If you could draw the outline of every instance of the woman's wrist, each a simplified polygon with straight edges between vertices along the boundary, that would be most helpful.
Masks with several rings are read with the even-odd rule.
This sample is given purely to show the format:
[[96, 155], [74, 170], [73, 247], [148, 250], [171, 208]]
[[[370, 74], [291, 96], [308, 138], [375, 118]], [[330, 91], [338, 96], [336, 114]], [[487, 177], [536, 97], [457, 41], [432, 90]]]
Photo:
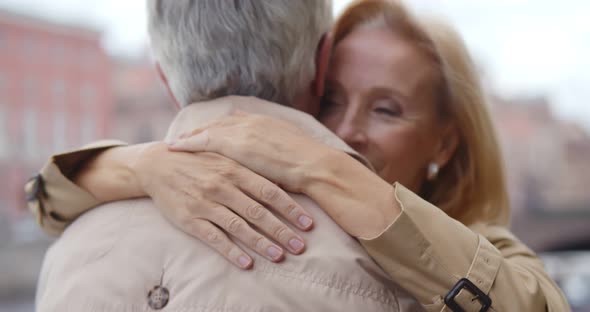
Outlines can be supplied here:
[[361, 195], [354, 191], [360, 191], [359, 187], [366, 183], [373, 184], [377, 184], [382, 186], [387, 183], [359, 162], [344, 152], [334, 149], [328, 148], [318, 155], [313, 163], [308, 164], [302, 171], [302, 193], [311, 197], [318, 196], [322, 196], [328, 191], [333, 194], [346, 194], [348, 198], [354, 195]]
[[128, 188], [129, 195], [134, 194], [138, 197], [144, 197], [149, 196], [148, 187], [149, 183], [154, 177], [154, 166], [156, 166], [164, 161], [166, 153], [173, 153], [168, 150], [168, 145], [163, 142], [158, 141], [130, 146], [128, 150], [122, 151], [122, 155], [126, 155], [125, 168], [125, 172], [127, 172], [131, 175], [130, 180], [130, 185]]
[[395, 191], [393, 187], [352, 157], [339, 151], [334, 150], [324, 154], [312, 165], [307, 168], [305, 176], [303, 192], [315, 201], [346, 231], [353, 236], [365, 238], [374, 238], [385, 230], [401, 213], [401, 209], [395, 198]]
[[119, 200], [141, 197], [145, 196], [145, 193], [141, 187], [135, 171], [136, 170], [135, 163], [144, 148], [142, 145], [130, 145], [114, 147], [103, 151], [92, 159], [88, 160], [73, 179], [73, 182], [90, 193], [99, 201], [103, 203]]
[[299, 166], [298, 171], [295, 175], [300, 177], [299, 182], [300, 188], [300, 192], [311, 197], [314, 192], [318, 190], [318, 187], [322, 188], [331, 183], [337, 178], [332, 164], [343, 156], [347, 155], [340, 151], [330, 148], [326, 148], [323, 147], [317, 151], [317, 155], [313, 159], [313, 160]]

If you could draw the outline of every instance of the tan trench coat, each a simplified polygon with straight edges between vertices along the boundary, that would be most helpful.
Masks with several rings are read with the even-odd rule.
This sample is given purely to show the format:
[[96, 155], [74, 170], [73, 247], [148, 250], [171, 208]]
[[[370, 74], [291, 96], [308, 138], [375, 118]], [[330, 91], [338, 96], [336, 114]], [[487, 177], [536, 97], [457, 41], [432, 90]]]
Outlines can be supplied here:
[[[541, 311], [564, 312], [570, 309], [561, 291], [548, 276], [540, 259], [505, 227], [482, 224], [463, 225], [399, 184], [394, 184], [397, 199], [402, 207], [402, 214], [379, 236], [371, 240], [360, 240], [362, 245], [373, 259], [380, 265], [391, 278], [416, 298], [427, 311], [453, 311], [444, 303], [444, 298], [458, 283], [462, 278], [466, 278], [481, 291], [488, 295], [492, 302], [490, 311]], [[117, 141], [103, 141], [82, 149], [53, 156], [36, 177], [27, 184], [26, 189], [29, 199], [29, 207], [37, 217], [38, 222], [48, 234], [60, 234], [74, 220], [84, 212], [100, 204], [93, 196], [70, 181], [68, 177], [85, 160], [105, 149], [125, 144]], [[466, 311], [480, 311], [482, 302], [472, 292], [462, 287], [454, 299]], [[313, 123], [309, 120], [298, 122]]]

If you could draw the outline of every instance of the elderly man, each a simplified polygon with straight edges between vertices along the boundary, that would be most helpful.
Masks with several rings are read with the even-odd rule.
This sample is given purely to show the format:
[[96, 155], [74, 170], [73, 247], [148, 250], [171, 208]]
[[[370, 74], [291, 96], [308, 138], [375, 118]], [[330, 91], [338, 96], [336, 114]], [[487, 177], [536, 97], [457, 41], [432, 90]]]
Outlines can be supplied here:
[[[315, 240], [303, 255], [288, 258], [283, 264], [275, 265], [263, 257], [256, 257], [256, 265], [252, 271], [242, 271], [200, 242], [169, 224], [160, 214], [151, 200], [141, 199], [116, 202], [98, 207], [78, 218], [47, 253], [38, 288], [37, 307], [38, 311], [140, 311], [164, 309], [168, 311], [400, 311], [399, 297], [408, 298], [372, 261], [357, 242], [346, 234], [307, 197], [292, 195], [297, 203], [313, 214], [317, 229], [307, 235]], [[165, 81], [175, 99], [183, 108], [171, 126], [167, 138], [172, 138], [236, 109], [288, 119], [333, 147], [360, 157], [311, 117], [288, 107], [270, 103], [239, 107], [231, 104], [231, 98], [213, 99], [224, 95], [251, 95], [303, 109], [313, 99], [309, 89], [315, 70], [315, 53], [322, 34], [329, 29], [331, 11], [329, 2], [314, 0], [230, 0], [148, 0], [149, 27], [153, 50]], [[50, 188], [43, 190], [43, 179], [76, 193], [75, 201], [82, 205], [92, 205], [95, 198], [65, 179], [67, 173], [50, 163], [33, 185], [37, 191], [32, 202], [46, 228], [60, 229], [77, 214], [58, 205], [68, 195]], [[213, 247], [223, 243], [223, 233], [209, 223], [198, 228]], [[70, 165], [89, 153], [111, 145], [107, 143], [69, 155], [64, 161]], [[251, 260], [236, 254], [233, 258], [242, 268], [251, 265]], [[292, 249], [301, 252], [303, 240]], [[240, 249], [226, 249], [229, 254]], [[289, 235], [299, 241], [298, 234]]]

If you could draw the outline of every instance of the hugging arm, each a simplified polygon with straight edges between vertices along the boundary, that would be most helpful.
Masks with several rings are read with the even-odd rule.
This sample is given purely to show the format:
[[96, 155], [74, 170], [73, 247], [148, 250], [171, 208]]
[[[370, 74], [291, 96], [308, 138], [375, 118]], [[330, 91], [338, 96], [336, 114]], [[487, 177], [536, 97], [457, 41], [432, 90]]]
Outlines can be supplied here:
[[107, 202], [142, 197], [151, 197], [164, 216], [174, 225], [208, 244], [237, 266], [246, 269], [252, 266], [252, 258], [229, 239], [228, 235], [234, 236], [243, 242], [246, 246], [272, 261], [282, 261], [285, 249], [294, 254], [304, 252], [304, 240], [266, 208], [273, 209], [301, 230], [312, 229], [312, 218], [279, 187], [228, 158], [212, 153], [187, 153], [171, 152], [164, 143], [158, 142], [136, 145], [126, 145], [121, 142], [109, 141], [98, 143], [77, 151], [53, 156], [37, 177], [26, 185], [30, 207], [45, 231], [52, 234], [59, 234], [81, 214], [94, 207]]

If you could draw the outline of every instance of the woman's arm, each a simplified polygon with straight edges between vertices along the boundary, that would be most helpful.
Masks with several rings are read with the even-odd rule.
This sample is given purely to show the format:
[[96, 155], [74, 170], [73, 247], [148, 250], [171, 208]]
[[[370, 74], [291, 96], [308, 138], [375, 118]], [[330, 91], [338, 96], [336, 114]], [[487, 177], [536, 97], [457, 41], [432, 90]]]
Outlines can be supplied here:
[[251, 268], [252, 259], [222, 232], [219, 228], [234, 236], [250, 248], [272, 261], [281, 261], [284, 256], [283, 248], [268, 239], [273, 239], [294, 255], [304, 251], [304, 240], [262, 205], [272, 208], [303, 231], [311, 229], [313, 221], [308, 213], [276, 185], [226, 157], [210, 153], [178, 153], [169, 151], [165, 143], [157, 142], [145, 144], [125, 146], [105, 145], [53, 157], [40, 176], [27, 186], [31, 197], [30, 205], [41, 217], [44, 228], [60, 232], [79, 215], [97, 205], [111, 201], [147, 196], [151, 197], [167, 219], [182, 230], [205, 242], [241, 268]]
[[[351, 228], [356, 228], [361, 235], [355, 235], [371, 256], [393, 279], [412, 294], [429, 311], [444, 311], [445, 298], [461, 278], [466, 278], [491, 298], [491, 311], [570, 311], [569, 307], [562, 292], [547, 274], [540, 259], [528, 248], [514, 237], [506, 227], [478, 224], [468, 227], [446, 215], [441, 209], [432, 205], [401, 185], [395, 184], [384, 191], [380, 190], [381, 184], [374, 181], [371, 176], [359, 171], [367, 169], [349, 165], [343, 156], [335, 155], [330, 160], [326, 159], [314, 172], [319, 173], [308, 177], [306, 193], [323, 207], [327, 205], [340, 220], [349, 220]], [[343, 204], [349, 199], [360, 206], [362, 211], [376, 210], [370, 205], [380, 205], [390, 210], [390, 217], [371, 225], [370, 220], [364, 221], [351, 211], [351, 205]], [[480, 311], [482, 305], [472, 293], [463, 290], [454, 300], [466, 311]], [[387, 195], [380, 204], [376, 192], [382, 192]], [[362, 230], [375, 225], [377, 232]], [[395, 204], [385, 202], [388, 197], [394, 199]], [[357, 204], [364, 199], [366, 204]], [[371, 195], [363, 198], [362, 193]]]
[[[540, 260], [533, 252], [520, 242], [505, 227], [478, 224], [468, 227], [446, 215], [443, 211], [427, 202], [397, 183], [394, 187], [397, 200], [402, 209], [400, 216], [380, 235], [372, 239], [360, 239], [361, 243], [373, 258], [399, 283], [411, 293], [430, 311], [441, 311], [445, 304], [443, 299], [461, 278], [466, 278], [491, 298], [492, 304], [490, 311], [571, 311], [562, 293], [546, 273]], [[463, 290], [455, 299], [465, 311], [479, 311], [482, 303], [470, 292]]]
[[137, 145], [131, 145], [119, 146], [107, 149], [95, 155], [79, 165], [78, 170], [72, 173], [71, 179], [75, 184], [91, 194], [98, 202], [102, 203], [135, 198], [146, 197], [147, 193], [143, 190], [133, 169], [135, 164], [142, 153], [151, 144], [139, 144]]
[[183, 135], [181, 139], [169, 143], [172, 151], [209, 151], [221, 154], [235, 160], [255, 172], [280, 185], [289, 192], [302, 193], [312, 198], [348, 233], [357, 237], [374, 237], [383, 231], [400, 213], [390, 185], [361, 163], [345, 153], [334, 149], [306, 135], [293, 125], [282, 120], [266, 116], [251, 114], [238, 113], [222, 118], [204, 127]]
[[53, 155], [40, 171], [38, 175], [31, 179], [25, 186], [28, 204], [30, 209], [45, 232], [52, 235], [60, 235], [70, 222], [74, 220], [84, 212], [101, 203], [98, 199], [75, 183], [73, 181], [81, 166], [103, 153], [115, 147], [126, 146], [124, 142], [109, 140], [94, 143], [77, 150], [61, 154]]

